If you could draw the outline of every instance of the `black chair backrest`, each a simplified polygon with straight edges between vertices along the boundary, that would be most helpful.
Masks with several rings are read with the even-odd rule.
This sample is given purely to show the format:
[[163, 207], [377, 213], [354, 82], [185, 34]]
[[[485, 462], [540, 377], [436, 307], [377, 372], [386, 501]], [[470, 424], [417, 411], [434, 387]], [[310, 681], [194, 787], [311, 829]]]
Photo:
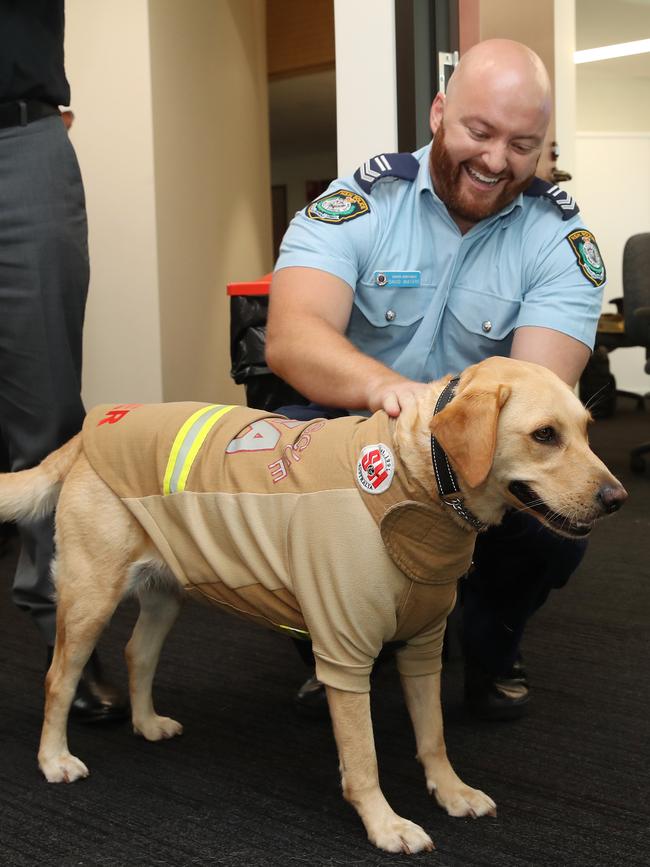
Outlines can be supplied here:
[[650, 307], [650, 232], [632, 235], [625, 244], [623, 256], [623, 303], [626, 337], [632, 344], [647, 347], [650, 343], [650, 331], [648, 324], [634, 315], [634, 311], [641, 307]]

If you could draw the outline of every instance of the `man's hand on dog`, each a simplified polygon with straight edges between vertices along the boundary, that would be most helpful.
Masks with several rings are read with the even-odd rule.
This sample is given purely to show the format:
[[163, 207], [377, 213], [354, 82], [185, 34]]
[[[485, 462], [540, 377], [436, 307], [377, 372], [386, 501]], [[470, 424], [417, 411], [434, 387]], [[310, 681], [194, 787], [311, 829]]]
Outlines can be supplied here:
[[414, 405], [417, 398], [426, 392], [427, 384], [400, 377], [396, 377], [391, 371], [391, 375], [380, 380], [374, 380], [369, 384], [367, 392], [367, 406], [373, 412], [382, 409], [391, 417], [396, 417], [406, 408]]

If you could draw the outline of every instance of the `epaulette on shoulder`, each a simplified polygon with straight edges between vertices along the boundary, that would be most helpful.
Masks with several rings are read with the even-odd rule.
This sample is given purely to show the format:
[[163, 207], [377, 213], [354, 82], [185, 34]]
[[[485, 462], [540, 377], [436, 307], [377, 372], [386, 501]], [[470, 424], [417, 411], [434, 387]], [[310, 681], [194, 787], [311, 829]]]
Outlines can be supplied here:
[[367, 194], [371, 194], [376, 181], [387, 178], [397, 178], [411, 181], [416, 178], [419, 170], [419, 161], [410, 153], [392, 153], [377, 155], [364, 162], [357, 170], [354, 175], [355, 180]]
[[579, 208], [575, 200], [568, 193], [557, 186], [537, 177], [535, 177], [529, 186], [524, 192], [524, 196], [535, 197], [543, 197], [553, 202], [560, 211], [563, 221], [567, 221], [579, 213]]

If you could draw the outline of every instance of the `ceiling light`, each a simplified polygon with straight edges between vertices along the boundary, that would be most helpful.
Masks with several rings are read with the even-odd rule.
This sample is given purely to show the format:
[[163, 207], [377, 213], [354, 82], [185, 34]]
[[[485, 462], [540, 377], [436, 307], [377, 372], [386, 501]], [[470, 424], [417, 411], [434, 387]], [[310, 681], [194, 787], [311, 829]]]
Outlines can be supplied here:
[[574, 53], [574, 63], [578, 64], [609, 59], [650, 52], [650, 39], [645, 39], [623, 43], [613, 44], [595, 48], [576, 51]]

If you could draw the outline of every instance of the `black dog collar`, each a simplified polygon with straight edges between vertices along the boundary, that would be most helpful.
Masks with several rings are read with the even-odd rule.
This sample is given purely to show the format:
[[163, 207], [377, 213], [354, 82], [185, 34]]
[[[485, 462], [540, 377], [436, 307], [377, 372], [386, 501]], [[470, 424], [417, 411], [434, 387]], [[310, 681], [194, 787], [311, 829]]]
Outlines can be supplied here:
[[[431, 434], [431, 451], [433, 467], [439, 492], [442, 502], [454, 509], [455, 512], [475, 529], [480, 530], [486, 529], [487, 525], [482, 522], [470, 511], [464, 507], [461, 492], [459, 488], [456, 476], [442, 447], [435, 437]], [[434, 416], [444, 409], [453, 398], [461, 375], [457, 375], [449, 381], [439, 396], [434, 409]]]

